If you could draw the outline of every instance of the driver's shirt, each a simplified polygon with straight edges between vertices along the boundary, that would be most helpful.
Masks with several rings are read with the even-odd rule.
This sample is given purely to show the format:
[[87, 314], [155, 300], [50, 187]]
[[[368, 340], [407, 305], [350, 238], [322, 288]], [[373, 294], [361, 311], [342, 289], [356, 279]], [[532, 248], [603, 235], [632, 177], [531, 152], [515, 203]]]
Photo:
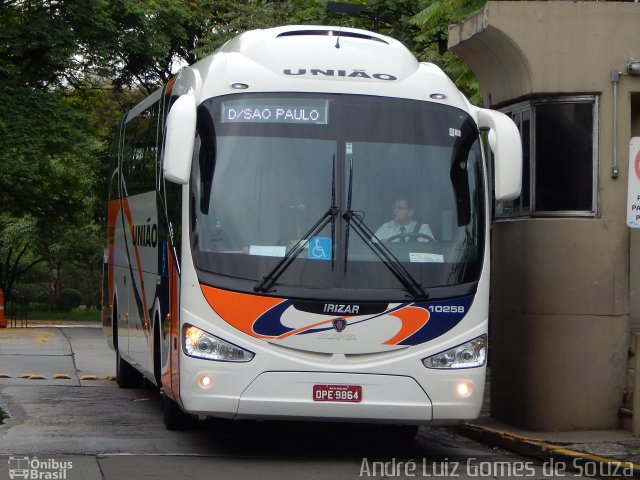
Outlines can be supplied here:
[[[393, 220], [385, 223], [374, 233], [376, 238], [382, 241], [386, 240], [396, 235], [407, 233], [409, 234], [414, 232], [417, 222], [414, 220], [404, 225], [398, 223]], [[417, 232], [433, 238], [433, 235], [428, 224], [422, 224]], [[417, 241], [422, 242], [428, 242], [429, 239], [421, 236], [417, 237]], [[398, 238], [391, 241], [396, 242], [405, 241], [404, 239]], [[407, 235], [406, 240], [411, 240], [416, 237], [408, 236]]]

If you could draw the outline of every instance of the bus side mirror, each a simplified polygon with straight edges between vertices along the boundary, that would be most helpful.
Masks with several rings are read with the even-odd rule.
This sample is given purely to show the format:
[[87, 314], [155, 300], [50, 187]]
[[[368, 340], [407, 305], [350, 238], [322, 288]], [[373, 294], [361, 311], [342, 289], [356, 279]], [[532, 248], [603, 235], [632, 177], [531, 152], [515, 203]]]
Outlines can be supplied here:
[[163, 159], [163, 173], [165, 178], [173, 183], [186, 184], [189, 180], [196, 128], [197, 110], [195, 97], [191, 94], [185, 94], [178, 97], [167, 115], [165, 145]]
[[522, 145], [520, 135], [517, 127], [510, 117], [498, 111], [480, 108], [477, 110], [478, 116], [478, 126], [482, 129], [489, 129], [488, 136], [489, 144], [494, 156], [495, 192], [495, 199], [499, 201], [515, 199], [520, 196], [522, 179]]

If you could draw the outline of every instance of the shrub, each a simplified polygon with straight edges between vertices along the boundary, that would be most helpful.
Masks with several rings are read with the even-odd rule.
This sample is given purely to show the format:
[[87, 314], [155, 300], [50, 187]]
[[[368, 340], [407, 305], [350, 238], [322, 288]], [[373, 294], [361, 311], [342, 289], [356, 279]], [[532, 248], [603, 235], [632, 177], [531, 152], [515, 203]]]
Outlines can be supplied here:
[[55, 305], [57, 310], [67, 312], [74, 308], [78, 307], [82, 304], [83, 300], [82, 294], [79, 290], [70, 288], [65, 288], [58, 293], [55, 300]]
[[48, 299], [48, 294], [46, 288], [41, 285], [31, 283], [27, 284], [19, 284], [16, 289], [18, 296], [18, 298], [29, 304], [32, 303], [46, 303]]

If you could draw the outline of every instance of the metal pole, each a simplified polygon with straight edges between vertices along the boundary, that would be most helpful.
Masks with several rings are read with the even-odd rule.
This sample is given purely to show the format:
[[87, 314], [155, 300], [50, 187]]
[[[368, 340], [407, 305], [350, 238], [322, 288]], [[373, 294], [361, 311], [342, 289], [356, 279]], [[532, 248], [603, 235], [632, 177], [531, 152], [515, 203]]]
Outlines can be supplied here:
[[613, 136], [612, 140], [613, 146], [613, 154], [611, 172], [612, 178], [617, 178], [618, 174], [617, 149], [618, 134], [617, 129], [617, 106], [618, 86], [621, 76], [621, 72], [614, 70], [612, 73], [613, 97]]

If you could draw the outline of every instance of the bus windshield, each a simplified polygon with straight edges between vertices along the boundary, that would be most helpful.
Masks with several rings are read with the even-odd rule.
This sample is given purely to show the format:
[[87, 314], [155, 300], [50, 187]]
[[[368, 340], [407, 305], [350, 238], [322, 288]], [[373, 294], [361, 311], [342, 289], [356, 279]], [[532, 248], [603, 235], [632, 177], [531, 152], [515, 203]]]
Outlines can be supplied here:
[[[484, 174], [478, 129], [465, 111], [431, 102], [355, 95], [285, 93], [281, 94], [243, 94], [209, 99], [199, 106], [197, 133], [190, 186], [190, 219], [192, 255], [202, 283], [249, 291], [288, 256], [292, 257], [269, 291], [280, 295], [289, 288], [302, 298], [324, 298], [328, 289], [348, 291], [351, 299], [368, 298], [375, 294], [387, 300], [407, 300], [408, 290], [378, 250], [386, 251], [392, 264], [401, 267], [423, 290], [478, 282], [484, 253]], [[312, 227], [325, 217], [320, 229]], [[297, 244], [303, 248], [289, 254]]]

